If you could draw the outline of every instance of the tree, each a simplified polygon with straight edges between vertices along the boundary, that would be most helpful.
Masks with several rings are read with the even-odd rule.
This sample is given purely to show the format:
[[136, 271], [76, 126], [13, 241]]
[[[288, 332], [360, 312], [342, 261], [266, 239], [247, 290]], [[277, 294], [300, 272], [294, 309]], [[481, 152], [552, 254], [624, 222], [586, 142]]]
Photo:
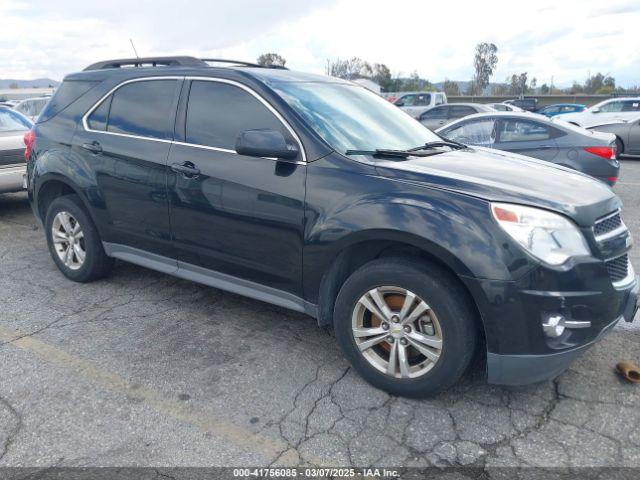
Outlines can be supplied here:
[[353, 80], [359, 78], [371, 78], [373, 74], [373, 71], [370, 65], [365, 61], [357, 57], [353, 57], [350, 59], [345, 60], [337, 59], [334, 61], [328, 61], [326, 71], [328, 75], [349, 80]]
[[537, 87], [537, 78], [535, 77], [533, 77], [530, 83], [530, 88], [535, 91], [535, 90]]
[[377, 63], [373, 65], [372, 70], [373, 73], [371, 79], [380, 85], [383, 91], [392, 91], [391, 88], [393, 83], [390, 69], [384, 64], [379, 64]]
[[444, 93], [448, 96], [459, 96], [460, 94], [460, 90], [459, 86], [456, 82], [446, 79], [445, 80], [443, 86]]
[[550, 87], [545, 83], [541, 85], [540, 89], [540, 93], [544, 95], [546, 95], [550, 93]]
[[498, 61], [497, 53], [498, 49], [496, 45], [492, 43], [480, 43], [476, 45], [474, 60], [474, 67], [475, 73], [473, 79], [473, 86], [472, 88], [476, 94], [481, 94], [488, 85], [491, 77], [494, 71]]
[[9, 88], [12, 89], [18, 89], [19, 87], [17, 82], [12, 82], [9, 84]]
[[265, 66], [279, 66], [284, 67], [286, 63], [286, 59], [280, 55], [276, 53], [267, 53], [260, 55], [257, 59], [257, 64]]
[[514, 95], [523, 96], [528, 90], [527, 82], [528, 72], [524, 72], [518, 75], [514, 74], [508, 79], [509, 87], [509, 94]]

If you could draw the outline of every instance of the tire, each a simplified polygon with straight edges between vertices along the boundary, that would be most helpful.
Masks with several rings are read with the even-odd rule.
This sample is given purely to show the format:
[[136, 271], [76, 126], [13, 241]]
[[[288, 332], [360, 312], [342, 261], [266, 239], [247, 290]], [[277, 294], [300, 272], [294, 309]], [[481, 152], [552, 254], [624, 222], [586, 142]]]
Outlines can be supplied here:
[[[479, 336], [475, 307], [471, 304], [467, 293], [454, 276], [435, 264], [403, 258], [383, 258], [368, 263], [352, 274], [346, 281], [337, 296], [334, 312], [334, 329], [336, 337], [346, 357], [363, 378], [374, 386], [394, 395], [418, 398], [435, 394], [448, 388], [457, 382], [467, 369], [475, 351], [475, 346]], [[392, 318], [391, 322], [382, 321], [359, 301], [365, 296], [364, 303], [376, 302], [369, 292], [376, 290], [391, 312], [402, 316], [403, 301], [412, 294], [416, 297], [409, 312], [419, 312], [422, 299], [430, 308], [411, 322], [412, 313], [405, 313], [402, 319]], [[415, 348], [416, 343], [425, 350], [424, 338], [433, 346], [441, 340], [441, 349], [430, 347], [426, 349], [430, 359]], [[402, 372], [399, 351], [407, 353], [408, 365]], [[362, 344], [366, 341], [376, 342], [383, 336], [384, 340], [368, 348]], [[395, 350], [393, 375], [389, 374], [391, 355]], [[354, 336], [354, 324], [358, 330], [359, 339]], [[382, 309], [378, 308], [378, 313], [384, 316]], [[369, 328], [378, 333], [371, 335]], [[407, 294], [402, 297], [402, 290]]]
[[[45, 232], [50, 253], [59, 270], [69, 279], [78, 282], [90, 282], [108, 276], [113, 268], [114, 260], [106, 255], [96, 227], [86, 211], [78, 195], [66, 195], [54, 199], [48, 208], [45, 220]], [[67, 230], [71, 231], [71, 239], [66, 235]], [[72, 246], [70, 260], [68, 255], [70, 245]], [[57, 241], [54, 243], [54, 228], [57, 233], [55, 234]], [[80, 252], [84, 252], [84, 258], [81, 258]]]
[[624, 154], [624, 144], [620, 138], [618, 137], [617, 136], [615, 141], [616, 145], [616, 158], [620, 158], [621, 155]]

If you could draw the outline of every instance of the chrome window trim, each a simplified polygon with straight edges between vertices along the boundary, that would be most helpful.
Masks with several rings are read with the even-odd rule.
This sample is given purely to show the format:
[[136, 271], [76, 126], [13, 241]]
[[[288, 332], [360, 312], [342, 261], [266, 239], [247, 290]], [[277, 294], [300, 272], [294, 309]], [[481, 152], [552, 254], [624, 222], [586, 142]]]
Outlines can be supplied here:
[[147, 137], [137, 135], [103, 131], [91, 129], [88, 123], [89, 116], [99, 107], [101, 103], [118, 89], [127, 84], [144, 81], [165, 80], [186, 80], [207, 81], [233, 85], [247, 92], [254, 97], [266, 107], [282, 124], [292, 136], [297, 143], [301, 153], [302, 161], [291, 161], [265, 157], [258, 157], [270, 160], [286, 161], [290, 163], [301, 164], [307, 164], [307, 159], [306, 152], [303, 144], [296, 132], [275, 108], [266, 100], [251, 88], [237, 81], [216, 77], [184, 76], [159, 76], [155, 77], [146, 77], [131, 79], [122, 82], [111, 89], [104, 95], [86, 112], [82, 118], [82, 124], [85, 131], [95, 133], [119, 136], [137, 139], [167, 143], [239, 155], [235, 150], [209, 146], [199, 144]]
[[145, 77], [126, 80], [120, 83], [111, 89], [103, 96], [86, 112], [82, 118], [83, 129], [88, 132], [105, 134], [138, 139], [168, 143], [172, 143], [172, 140], [141, 136], [137, 135], [112, 132], [90, 129], [88, 122], [88, 118], [100, 105], [103, 101], [124, 85], [145, 81], [168, 80], [183, 80], [184, 76], [160, 76], [156, 77]]

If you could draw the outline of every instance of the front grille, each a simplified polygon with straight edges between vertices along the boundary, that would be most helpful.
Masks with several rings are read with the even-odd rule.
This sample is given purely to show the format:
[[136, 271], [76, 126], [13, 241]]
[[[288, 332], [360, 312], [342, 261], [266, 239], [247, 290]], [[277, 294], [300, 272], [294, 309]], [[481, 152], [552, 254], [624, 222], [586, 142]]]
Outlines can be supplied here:
[[597, 237], [601, 236], [615, 230], [623, 225], [621, 217], [619, 211], [601, 220], [596, 222], [593, 228], [594, 234]]
[[625, 254], [621, 256], [609, 261], [605, 262], [606, 268], [613, 283], [618, 282], [626, 278], [628, 274], [629, 262], [628, 256], [629, 255]]

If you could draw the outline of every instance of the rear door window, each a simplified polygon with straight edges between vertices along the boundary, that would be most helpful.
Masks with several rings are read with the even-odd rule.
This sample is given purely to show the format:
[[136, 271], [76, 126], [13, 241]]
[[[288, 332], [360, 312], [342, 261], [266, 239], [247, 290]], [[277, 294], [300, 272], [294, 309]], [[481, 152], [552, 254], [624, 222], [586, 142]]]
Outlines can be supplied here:
[[174, 115], [174, 103], [178, 84], [177, 80], [146, 80], [125, 84], [104, 100], [91, 114], [88, 118], [88, 125], [91, 129], [135, 136], [160, 139], [172, 139]]
[[627, 100], [623, 102], [623, 107], [622, 111], [627, 112], [640, 112], [640, 100]]
[[499, 139], [500, 143], [536, 141], [542, 141], [550, 139], [552, 137], [552, 133], [549, 127], [537, 122], [517, 120], [513, 119], [507, 119], [500, 122], [499, 133]]
[[279, 119], [256, 97], [238, 86], [212, 81], [193, 81], [191, 85], [187, 109], [185, 138], [187, 143], [212, 147], [234, 151], [237, 137], [242, 131], [252, 129], [268, 129], [280, 131], [285, 137], [291, 141], [291, 135]]
[[468, 106], [460, 105], [451, 105], [450, 108], [449, 118], [460, 118], [477, 113], [477, 110], [472, 107]]
[[418, 96], [417, 94], [415, 101], [413, 105], [418, 106], [426, 106], [430, 105], [431, 101], [431, 95], [429, 94], [419, 94]]
[[447, 118], [447, 114], [449, 107], [447, 106], [440, 106], [431, 109], [423, 113], [420, 118], [422, 119], [439, 118]]

